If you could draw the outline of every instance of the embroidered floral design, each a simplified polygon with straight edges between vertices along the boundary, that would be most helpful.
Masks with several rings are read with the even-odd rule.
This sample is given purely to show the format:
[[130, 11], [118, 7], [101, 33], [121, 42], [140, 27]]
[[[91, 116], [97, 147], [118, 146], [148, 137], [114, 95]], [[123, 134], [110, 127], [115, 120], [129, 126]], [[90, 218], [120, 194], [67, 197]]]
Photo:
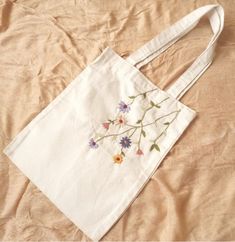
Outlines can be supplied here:
[[125, 103], [126, 102], [121, 101], [119, 104], [119, 108], [120, 112], [127, 113], [130, 111], [130, 105]]
[[131, 145], [131, 141], [129, 137], [125, 136], [124, 138], [123, 136], [120, 142], [121, 147], [124, 148], [129, 148]]
[[[149, 148], [150, 152], [154, 151], [160, 152], [160, 148], [158, 144], [161, 137], [166, 135], [168, 129], [177, 117], [181, 110], [179, 109], [157, 117], [151, 122], [146, 122], [146, 115], [150, 110], [155, 109], [160, 109], [162, 104], [170, 98], [168, 97], [164, 98], [163, 100], [157, 103], [151, 100], [149, 101], [147, 106], [143, 110], [142, 116], [137, 120], [133, 123], [129, 123], [126, 115], [131, 111], [131, 106], [137, 98], [142, 97], [144, 100], [148, 94], [157, 90], [159, 90], [155, 88], [142, 93], [140, 93], [134, 96], [129, 96], [129, 102], [120, 101], [118, 104], [118, 108], [119, 112], [115, 119], [109, 119], [101, 124], [105, 130], [105, 134], [101, 135], [97, 138], [91, 138], [89, 142], [90, 148], [95, 149], [99, 147], [98, 143], [105, 139], [114, 138], [119, 138], [120, 152], [112, 157], [115, 164], [120, 164], [123, 162], [125, 155], [126, 150], [135, 145], [137, 146], [136, 151], [136, 155], [139, 157], [144, 155], [144, 152], [141, 146], [142, 139], [147, 136], [146, 131], [146, 127], [151, 126], [156, 126], [160, 120], [164, 120], [163, 128], [159, 134], [151, 141], [152, 143]], [[117, 126], [120, 127], [120, 132], [112, 132], [112, 127]], [[133, 135], [136, 134], [136, 136]]]
[[121, 164], [123, 161], [123, 156], [121, 154], [117, 154], [113, 156], [114, 163]]
[[136, 152], [136, 154], [140, 156], [144, 154], [142, 150], [140, 149], [139, 148]]
[[109, 128], [110, 123], [106, 122], [102, 124], [105, 129], [108, 130]]
[[98, 148], [98, 145], [96, 141], [92, 138], [91, 138], [89, 142], [89, 144], [90, 148], [94, 149]]
[[120, 115], [116, 120], [116, 124], [121, 125], [119, 126], [124, 126], [127, 122], [126, 118], [122, 115]]

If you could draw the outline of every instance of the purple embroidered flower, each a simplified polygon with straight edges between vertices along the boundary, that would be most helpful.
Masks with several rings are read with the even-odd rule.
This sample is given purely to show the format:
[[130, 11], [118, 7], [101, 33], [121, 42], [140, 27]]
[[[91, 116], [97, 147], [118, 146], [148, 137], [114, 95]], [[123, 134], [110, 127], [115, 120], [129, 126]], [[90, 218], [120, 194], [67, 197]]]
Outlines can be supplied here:
[[125, 136], [124, 138], [123, 136], [120, 142], [120, 143], [123, 149], [124, 148], [129, 148], [131, 145], [131, 141], [129, 137]]
[[98, 145], [92, 137], [89, 142], [89, 144], [90, 148], [94, 149], [98, 148]]
[[130, 105], [126, 104], [125, 102], [121, 101], [119, 104], [119, 108], [120, 112], [127, 113], [130, 111]]

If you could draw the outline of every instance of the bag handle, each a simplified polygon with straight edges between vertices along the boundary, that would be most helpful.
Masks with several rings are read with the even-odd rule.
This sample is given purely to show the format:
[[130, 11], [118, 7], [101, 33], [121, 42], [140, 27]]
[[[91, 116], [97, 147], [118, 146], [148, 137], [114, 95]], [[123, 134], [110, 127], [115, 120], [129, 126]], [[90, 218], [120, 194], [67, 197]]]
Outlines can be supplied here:
[[152, 60], [161, 54], [183, 36], [192, 30], [198, 23], [203, 16], [207, 15], [209, 19], [211, 26], [212, 30], [214, 34], [208, 45], [204, 51], [182, 75], [178, 78], [174, 84], [169, 87], [166, 91], [167, 92], [178, 100], [182, 97], [197, 80], [206, 70], [209, 67], [213, 60], [215, 50], [216, 42], [220, 34], [223, 29], [224, 23], [224, 11], [221, 5], [216, 4], [214, 5], [207, 5], [199, 8], [190, 13], [162, 32], [143, 46], [129, 56], [126, 60], [130, 63], [138, 68], [138, 69]]

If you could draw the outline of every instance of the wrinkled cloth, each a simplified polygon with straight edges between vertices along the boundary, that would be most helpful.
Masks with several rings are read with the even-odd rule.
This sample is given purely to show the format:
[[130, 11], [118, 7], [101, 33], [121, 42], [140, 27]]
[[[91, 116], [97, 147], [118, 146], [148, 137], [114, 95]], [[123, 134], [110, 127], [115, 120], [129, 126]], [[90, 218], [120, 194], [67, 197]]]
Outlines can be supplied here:
[[[210, 1], [182, 1], [127, 0], [115, 1], [104, 0], [86, 1], [55, 1], [21, 0], [13, 2], [9, 1], [1, 1], [0, 12], [0, 49], [0, 147], [1, 151], [17, 133], [24, 127], [64, 89], [86, 66], [99, 55], [106, 46], [110, 46], [123, 57], [127, 56], [163, 30], [194, 9], [206, 4], [219, 3], [225, 8], [225, 27], [219, 39], [213, 64], [180, 101], [198, 112], [197, 117], [169, 153], [150, 181], [131, 206], [102, 240], [235, 240], [235, 217], [234, 213], [235, 197], [235, 107], [235, 71], [234, 67], [235, 55], [235, 23], [234, 14], [235, 4], [233, 0]], [[2, 152], [0, 152], [0, 240], [53, 240], [62, 241], [66, 240], [85, 241], [90, 240], [45, 197], [11, 162]], [[149, 64], [140, 70], [159, 87], [164, 89], [175, 81], [204, 49], [212, 35], [208, 21], [204, 19], [197, 27]]]

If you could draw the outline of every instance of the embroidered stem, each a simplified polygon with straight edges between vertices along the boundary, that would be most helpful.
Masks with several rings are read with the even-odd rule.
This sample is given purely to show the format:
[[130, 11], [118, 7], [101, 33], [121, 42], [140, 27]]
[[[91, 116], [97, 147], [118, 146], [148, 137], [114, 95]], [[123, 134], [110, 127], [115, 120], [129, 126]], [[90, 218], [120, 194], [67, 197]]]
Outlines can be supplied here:
[[136, 127], [130, 136], [129, 134], [129, 138], [131, 138], [137, 130], [137, 129]]
[[143, 133], [143, 125], [141, 121], [141, 126], [139, 138], [138, 143], [138, 149], [140, 149], [141, 140]]
[[152, 122], [144, 125], [142, 126], [145, 127], [151, 125], [155, 123], [161, 119], [171, 115], [171, 114], [175, 113], [179, 113], [181, 111], [179, 110], [175, 111], [174, 111], [160, 117], [156, 119]]
[[179, 110], [176, 114], [174, 118], [169, 122], [165, 123], [166, 127], [155, 139], [154, 142], [155, 144], [163, 134], [165, 134], [168, 129], [170, 125], [171, 124], [172, 124], [177, 117], [179, 113], [181, 110]]
[[133, 104], [133, 103], [137, 97], [142, 96], [145, 98], [146, 98], [147, 94], [154, 91], [158, 90], [158, 88], [154, 88], [154, 89], [149, 90], [145, 92], [137, 94], [136, 96], [129, 96], [130, 100], [131, 98], [132, 100], [129, 104], [129, 105]]
[[176, 110], [178, 111], [169, 112], [171, 113], [162, 116], [156, 119], [152, 122], [147, 124], [143, 124], [136, 126], [138, 125], [134, 126], [134, 125], [130, 128], [126, 130], [125, 130], [122, 132], [113, 134], [105, 135], [97, 139], [96, 142], [97, 143], [105, 138], [110, 137], [112, 137], [119, 136], [128, 132], [134, 129], [139, 129], [140, 127], [142, 132], [143, 130], [143, 128], [153, 124], [160, 120], [161, 119], [166, 117], [174, 113], [177, 113], [181, 110]]
[[97, 139], [96, 142], [98, 142], [104, 139], [105, 138], [109, 137], [113, 137], [118, 136], [124, 134], [133, 129], [135, 128], [131, 128], [129, 129], [128, 129], [120, 133], [106, 135], [101, 137], [102, 138]]
[[149, 111], [153, 108], [155, 107], [160, 108], [160, 106], [159, 105], [165, 101], [169, 99], [169, 97], [168, 97], [164, 99], [160, 102], [156, 104], [151, 101], [151, 106], [146, 109], [142, 116], [141, 121], [143, 121], [145, 116], [147, 113]]

